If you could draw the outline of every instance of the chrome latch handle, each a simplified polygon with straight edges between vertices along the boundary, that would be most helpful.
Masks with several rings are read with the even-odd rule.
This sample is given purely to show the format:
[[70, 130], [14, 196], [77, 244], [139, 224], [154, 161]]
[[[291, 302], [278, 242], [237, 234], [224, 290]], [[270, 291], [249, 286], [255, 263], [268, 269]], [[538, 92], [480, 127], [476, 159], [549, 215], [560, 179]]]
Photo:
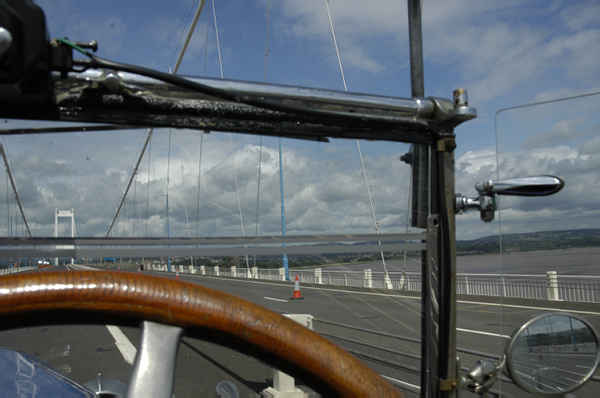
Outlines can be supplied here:
[[496, 194], [500, 195], [523, 196], [546, 196], [554, 194], [560, 191], [565, 185], [564, 181], [558, 177], [547, 175], [535, 176], [496, 181], [490, 180], [483, 182], [479, 182], [475, 185], [475, 189], [481, 194], [487, 195]]
[[483, 182], [478, 182], [475, 187], [479, 194], [479, 198], [470, 198], [464, 197], [460, 194], [456, 194], [455, 207], [455, 214], [461, 214], [471, 209], [478, 209], [481, 214], [481, 219], [486, 222], [493, 222], [496, 208], [495, 195], [525, 196], [545, 196], [552, 195], [560, 191], [565, 185], [564, 181], [558, 177], [546, 175], [528, 177], [494, 181], [490, 180]]

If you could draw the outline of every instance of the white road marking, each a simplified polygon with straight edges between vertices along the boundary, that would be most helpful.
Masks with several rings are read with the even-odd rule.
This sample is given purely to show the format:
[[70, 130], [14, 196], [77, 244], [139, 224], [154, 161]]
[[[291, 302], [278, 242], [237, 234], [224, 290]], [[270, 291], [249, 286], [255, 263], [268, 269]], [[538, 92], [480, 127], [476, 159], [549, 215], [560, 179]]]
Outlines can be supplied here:
[[[572, 310], [553, 308], [518, 305], [503, 304], [495, 303], [482, 302], [470, 301], [457, 300], [458, 303], [473, 304], [483, 304], [491, 306], [514, 308], [532, 309], [537, 310], [544, 311], [561, 312], [565, 312], [583, 314], [596, 315], [600, 314], [599, 312], [586, 311]], [[572, 303], [576, 304], [575, 302]]]
[[498, 337], [498, 336], [503, 338], [510, 339], [510, 337], [511, 336], [494, 333], [479, 331], [466, 329], [458, 328], [455, 330], [460, 331], [470, 333], [485, 335]]
[[119, 327], [110, 325], [105, 325], [115, 340], [115, 344], [121, 353], [125, 361], [130, 364], [133, 364], [136, 356], [137, 350], [123, 333]]
[[420, 386], [419, 386], [412, 384], [393, 378], [384, 375], [380, 375], [384, 378], [392, 381], [402, 385], [405, 385], [409, 386], [418, 390], [420, 390]]
[[288, 300], [284, 300], [275, 298], [267, 297], [263, 297], [264, 299], [269, 300], [283, 302], [288, 302]]

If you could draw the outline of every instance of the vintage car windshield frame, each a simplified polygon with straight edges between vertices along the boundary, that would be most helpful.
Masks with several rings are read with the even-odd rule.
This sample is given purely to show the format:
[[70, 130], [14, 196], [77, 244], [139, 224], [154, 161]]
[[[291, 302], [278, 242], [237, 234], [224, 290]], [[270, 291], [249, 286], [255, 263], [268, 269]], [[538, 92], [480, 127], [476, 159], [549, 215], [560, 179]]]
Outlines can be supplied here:
[[[413, 214], [422, 214], [425, 208], [427, 216], [413, 219], [414, 225], [428, 231], [420, 236], [422, 242], [411, 244], [422, 251], [421, 395], [428, 396], [430, 391], [444, 391], [450, 394], [458, 389], [460, 373], [456, 358], [456, 288], [452, 278], [456, 271], [454, 153], [456, 146], [454, 127], [477, 116], [476, 110], [469, 106], [467, 92], [461, 88], [453, 92], [453, 99], [426, 98], [422, 88], [423, 76], [419, 2], [410, 0], [412, 98], [398, 98], [278, 85], [202, 78], [182, 78], [188, 85], [161, 79], [161, 75], [145, 76], [133, 72], [137, 70], [114, 62], [102, 64], [111, 67], [97, 69], [94, 63], [74, 60], [73, 71], [52, 72], [50, 80], [53, 92], [51, 98], [35, 99], [36, 112], [31, 112], [32, 101], [9, 101], [3, 96], [0, 117], [9, 118], [75, 122], [144, 127], [168, 127], [215, 131], [222, 131], [323, 141], [332, 138], [396, 141], [413, 144], [411, 165], [413, 176]], [[76, 256], [93, 252], [109, 245], [200, 245], [205, 243], [198, 239], [184, 242], [166, 239], [104, 240], [81, 238], [0, 238], [0, 255], [35, 257]], [[227, 99], [193, 90], [199, 84], [230, 93]], [[40, 133], [39, 129], [2, 130], [2, 134]], [[376, 235], [378, 240], [399, 240], [402, 236]], [[266, 237], [282, 243], [287, 238]], [[54, 127], [54, 132], [61, 132], [61, 127]], [[65, 131], [74, 131], [71, 124]], [[248, 246], [255, 242], [248, 238]], [[99, 130], [89, 134], [102, 134]]]

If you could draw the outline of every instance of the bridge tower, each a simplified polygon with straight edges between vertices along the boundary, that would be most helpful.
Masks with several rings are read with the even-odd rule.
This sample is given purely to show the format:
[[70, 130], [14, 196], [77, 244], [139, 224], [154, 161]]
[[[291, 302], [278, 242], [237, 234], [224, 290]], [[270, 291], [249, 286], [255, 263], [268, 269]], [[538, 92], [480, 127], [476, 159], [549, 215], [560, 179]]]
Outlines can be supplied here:
[[[58, 237], [58, 221], [59, 217], [71, 217], [71, 237], [74, 238], [75, 236], [75, 229], [74, 212], [74, 208], [69, 211], [61, 211], [55, 208], [55, 220], [54, 237]], [[55, 257], [55, 265], [58, 265], [58, 259], [59, 258]], [[71, 264], [74, 264], [74, 258], [71, 259]], [[68, 247], [61, 247], [64, 248], [74, 248], [70, 246]]]

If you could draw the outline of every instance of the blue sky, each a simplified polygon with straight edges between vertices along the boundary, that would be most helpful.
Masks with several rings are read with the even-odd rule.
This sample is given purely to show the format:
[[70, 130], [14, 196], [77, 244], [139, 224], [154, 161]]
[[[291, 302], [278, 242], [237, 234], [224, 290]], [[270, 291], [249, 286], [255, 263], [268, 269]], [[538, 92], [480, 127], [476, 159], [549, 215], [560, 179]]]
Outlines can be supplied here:
[[[423, 23], [426, 95], [450, 98], [455, 88], [468, 89], [470, 105], [478, 109], [478, 118], [457, 128], [457, 191], [473, 196], [476, 179], [496, 178], [494, 115], [500, 109], [517, 105], [600, 91], [600, 31], [599, 26], [600, 4], [592, 1], [423, 1]], [[198, 3], [191, 0], [157, 1], [97, 1], [53, 0], [36, 2], [45, 10], [51, 37], [66, 37], [78, 41], [98, 40], [100, 57], [167, 71], [174, 65], [180, 38]], [[406, 4], [396, 0], [354, 1], [330, 0], [329, 6], [349, 91], [405, 97], [410, 97]], [[266, 82], [344, 90], [328, 18], [325, 0], [273, 0], [270, 7]], [[259, 81], [264, 80], [268, 0], [214, 0], [224, 78]], [[405, 224], [405, 204], [405, 182], [392, 191], [389, 178], [406, 179], [406, 171], [398, 169], [378, 181], [378, 169], [384, 174], [407, 148], [369, 142], [364, 150], [380, 224], [388, 228], [383, 232], [402, 232]], [[212, 2], [208, 0], [180, 69], [179, 74], [221, 77]], [[299, 211], [311, 189], [293, 185], [286, 192], [290, 200], [288, 222], [299, 230], [311, 230], [312, 221], [320, 218], [314, 208]], [[181, 132], [184, 142], [173, 156], [190, 173], [198, 164], [198, 133]], [[459, 217], [458, 238], [470, 238], [496, 232], [497, 226], [482, 226], [474, 213]], [[351, 208], [360, 213], [365, 232], [372, 228], [370, 209], [365, 207], [364, 186], [359, 169], [347, 173], [357, 178], [340, 185], [340, 189], [355, 188], [363, 210]], [[319, 145], [313, 150], [305, 143], [295, 141], [284, 144], [284, 153], [301, 165], [303, 153], [335, 153], [333, 146]], [[229, 135], [213, 133], [205, 139], [214, 145], [204, 160], [209, 162], [212, 155], [215, 165], [228, 156]], [[257, 155], [258, 137], [233, 135], [236, 161]], [[248, 193], [241, 198], [246, 228], [254, 232], [255, 190], [248, 184]], [[343, 160], [329, 161], [319, 158], [322, 173], [333, 177], [349, 166]], [[105, 216], [98, 215], [94, 221], [88, 217], [80, 228], [91, 234], [98, 234], [106, 223]], [[119, 141], [124, 149], [136, 148], [145, 133], [141, 130]], [[198, 179], [190, 174], [187, 178], [189, 197], [178, 209], [189, 206], [188, 213], [196, 212], [191, 179]], [[338, 144], [345, 160], [354, 157], [355, 143], [347, 141]], [[7, 143], [17, 167], [20, 138], [7, 138]], [[129, 159], [121, 165], [111, 164], [124, 180], [133, 160]], [[272, 210], [271, 228], [261, 224], [261, 233], [276, 233], [276, 211]], [[49, 201], [42, 206], [39, 201], [30, 203], [31, 212], [43, 207], [45, 213], [57, 203]], [[291, 165], [284, 168], [292, 181], [303, 175]], [[350, 207], [340, 212], [334, 224], [349, 218]], [[42, 235], [50, 228], [40, 215], [37, 222]], [[277, 202], [277, 195], [272, 192], [273, 202], [264, 204], [266, 214]], [[165, 141], [165, 131], [156, 133], [157, 144]], [[326, 187], [325, 180], [314, 179], [313, 187]], [[269, 152], [270, 167], [276, 168], [275, 153]], [[265, 141], [271, 152], [276, 144], [271, 138]], [[27, 176], [19, 176], [20, 186], [27, 184]], [[231, 216], [237, 212], [237, 204], [232, 200]], [[160, 175], [166, 167], [154, 164]], [[113, 208], [116, 198], [105, 199]], [[42, 183], [38, 181], [36, 190], [39, 197]], [[273, 181], [264, 180], [277, 188], [274, 174]], [[179, 212], [179, 220], [183, 224], [184, 212]], [[182, 183], [173, 175], [172, 184]], [[186, 234], [181, 223], [179, 233]], [[296, 212], [304, 216], [293, 219]]]

